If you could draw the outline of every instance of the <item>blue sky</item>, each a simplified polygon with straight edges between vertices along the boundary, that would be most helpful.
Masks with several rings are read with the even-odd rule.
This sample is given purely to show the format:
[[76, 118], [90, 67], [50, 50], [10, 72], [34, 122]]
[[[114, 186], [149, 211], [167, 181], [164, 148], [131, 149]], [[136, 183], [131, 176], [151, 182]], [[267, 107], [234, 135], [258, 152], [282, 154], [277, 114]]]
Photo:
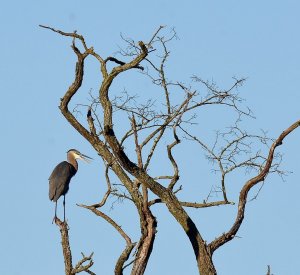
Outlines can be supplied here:
[[[77, 206], [76, 203], [95, 203], [105, 191], [102, 162], [89, 145], [64, 119], [57, 108], [59, 100], [73, 79], [75, 58], [70, 48], [70, 40], [38, 27], [42, 23], [68, 32], [76, 30], [85, 36], [87, 43], [105, 57], [113, 54], [122, 43], [120, 33], [138, 40], [148, 40], [160, 24], [175, 28], [180, 39], [170, 45], [172, 53], [168, 73], [172, 79], [188, 82], [192, 75], [197, 75], [205, 79], [214, 79], [220, 87], [229, 87], [233, 76], [247, 77], [247, 82], [240, 90], [241, 95], [254, 112], [256, 119], [246, 121], [248, 127], [253, 130], [266, 129], [271, 137], [276, 137], [283, 130], [299, 118], [299, 99], [300, 52], [299, 17], [300, 5], [298, 1], [168, 1], [127, 1], [98, 3], [101, 1], [7, 1], [1, 5], [0, 15], [1, 49], [1, 63], [0, 67], [1, 83], [1, 183], [2, 197], [0, 237], [1, 244], [0, 257], [1, 261], [0, 274], [25, 275], [45, 274], [63, 274], [63, 262], [59, 232], [56, 226], [51, 224], [55, 205], [48, 200], [48, 178], [55, 165], [66, 158], [65, 152], [73, 147], [96, 159], [90, 166], [80, 162], [79, 172], [72, 181], [71, 189], [67, 197], [67, 209], [74, 263], [79, 259], [81, 251], [87, 254], [94, 251], [94, 271], [98, 274], [113, 274], [113, 266], [124, 245], [123, 241], [107, 223]], [[270, 176], [256, 201], [250, 202], [247, 208], [245, 221], [238, 234], [241, 238], [236, 239], [218, 250], [213, 257], [219, 275], [265, 274], [269, 263], [274, 274], [298, 274], [300, 269], [299, 258], [300, 230], [299, 192], [299, 142], [300, 130], [286, 139], [280, 150], [284, 155], [283, 168], [293, 172], [283, 181], [278, 177]], [[196, 263], [189, 243], [182, 231], [162, 205], [152, 208], [159, 222], [156, 244], [146, 274], [197, 274]], [[188, 146], [186, 151], [181, 147], [177, 154], [182, 160], [182, 182], [186, 187], [182, 196], [198, 201], [199, 182], [210, 184], [214, 179], [206, 162], [199, 162], [196, 155], [186, 161], [182, 158], [192, 149]], [[220, 207], [215, 209], [190, 211], [205, 239], [210, 240], [228, 229], [234, 219], [235, 207]], [[130, 235], [135, 242], [139, 236], [135, 224], [136, 218], [134, 209], [125, 204], [115, 204], [112, 211], [109, 206], [104, 210], [114, 217]], [[96, 64], [90, 62], [87, 71], [87, 78], [76, 102], [86, 101], [90, 89], [96, 89], [99, 83]], [[141, 85], [129, 76], [128, 81], [124, 76], [119, 87], [141, 90]], [[232, 181], [232, 200], [236, 201], [242, 178], [234, 177]], [[212, 120], [217, 121], [225, 115], [218, 112], [211, 115]], [[151, 92], [151, 86], [144, 86], [145, 92]], [[201, 176], [195, 172], [198, 168], [201, 172]], [[157, 166], [164, 166], [158, 160]]]

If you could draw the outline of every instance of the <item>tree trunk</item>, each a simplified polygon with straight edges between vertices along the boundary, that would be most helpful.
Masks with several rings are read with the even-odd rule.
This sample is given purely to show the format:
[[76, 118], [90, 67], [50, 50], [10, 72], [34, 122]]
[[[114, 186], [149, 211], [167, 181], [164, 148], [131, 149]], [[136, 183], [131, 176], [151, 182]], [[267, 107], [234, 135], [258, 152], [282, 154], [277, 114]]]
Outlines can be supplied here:
[[170, 211], [179, 222], [185, 231], [192, 245], [193, 249], [196, 259], [199, 272], [199, 274], [204, 275], [216, 275], [217, 273], [214, 266], [212, 259], [212, 253], [210, 248], [202, 238], [196, 226], [192, 220], [188, 217], [186, 213], [184, 212], [181, 214], [177, 213], [175, 216], [171, 211], [169, 207]]
[[142, 235], [139, 242], [138, 249], [135, 259], [134, 265], [132, 270], [131, 275], [140, 275], [144, 274], [150, 256], [153, 248], [153, 245], [155, 238], [157, 223], [155, 218], [152, 214], [148, 207], [144, 207], [143, 209], [144, 215], [143, 219], [141, 222], [141, 227]]
[[204, 275], [216, 275], [217, 273], [214, 266], [212, 259], [212, 256], [207, 246], [205, 246], [197, 257], [197, 261], [199, 272], [199, 274]]

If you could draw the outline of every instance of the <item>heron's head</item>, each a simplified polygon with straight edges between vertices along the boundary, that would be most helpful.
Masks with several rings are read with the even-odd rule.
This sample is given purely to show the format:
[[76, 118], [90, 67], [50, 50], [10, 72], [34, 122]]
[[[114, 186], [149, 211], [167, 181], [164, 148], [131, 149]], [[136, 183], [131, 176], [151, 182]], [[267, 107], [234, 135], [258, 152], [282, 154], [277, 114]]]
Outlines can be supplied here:
[[74, 149], [70, 149], [67, 153], [71, 155], [76, 159], [80, 159], [86, 161], [87, 163], [91, 163], [89, 162], [93, 159], [79, 152], [78, 150]]

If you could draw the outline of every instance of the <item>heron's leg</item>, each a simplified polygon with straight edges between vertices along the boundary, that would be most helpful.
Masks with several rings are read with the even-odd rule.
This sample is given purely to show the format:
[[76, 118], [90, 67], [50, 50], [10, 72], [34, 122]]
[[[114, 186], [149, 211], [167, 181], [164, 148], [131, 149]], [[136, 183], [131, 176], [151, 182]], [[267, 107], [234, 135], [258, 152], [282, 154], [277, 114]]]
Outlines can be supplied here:
[[65, 194], [64, 196], [63, 202], [64, 214], [64, 223], [65, 221]]
[[57, 200], [55, 203], [55, 219], [57, 216]]
[[55, 222], [57, 218], [57, 213], [56, 215], [57, 211], [57, 200], [55, 203], [55, 215], [52, 222], [52, 225], [54, 221]]

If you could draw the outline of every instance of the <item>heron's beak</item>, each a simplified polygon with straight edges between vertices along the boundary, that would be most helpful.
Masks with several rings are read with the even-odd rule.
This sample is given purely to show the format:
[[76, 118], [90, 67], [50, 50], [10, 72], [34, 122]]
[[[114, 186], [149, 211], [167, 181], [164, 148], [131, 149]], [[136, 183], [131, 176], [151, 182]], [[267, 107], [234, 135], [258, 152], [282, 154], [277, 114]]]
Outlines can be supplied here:
[[80, 158], [88, 163], [92, 162], [91, 161], [92, 159], [93, 161], [93, 159], [83, 154], [82, 155], [81, 153]]

